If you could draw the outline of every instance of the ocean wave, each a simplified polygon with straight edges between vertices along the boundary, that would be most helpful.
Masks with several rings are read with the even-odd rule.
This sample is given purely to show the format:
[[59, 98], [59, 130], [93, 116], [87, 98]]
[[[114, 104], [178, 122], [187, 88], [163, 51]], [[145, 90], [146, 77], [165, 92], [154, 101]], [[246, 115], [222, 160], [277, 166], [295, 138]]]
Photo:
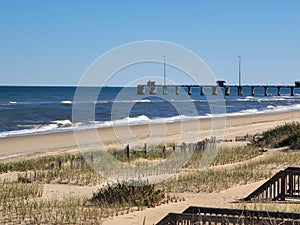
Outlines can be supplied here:
[[26, 129], [2, 132], [0, 134], [0, 138], [12, 136], [21, 136], [26, 135], [39, 134], [70, 131], [77, 130], [83, 130], [97, 128], [103, 128], [119, 126], [138, 125], [154, 123], [169, 123], [173, 122], [182, 121], [193, 120], [201, 117], [184, 116], [184, 115], [180, 116], [176, 116], [164, 118], [157, 118], [151, 119], [144, 115], [134, 117], [128, 117], [121, 119], [110, 121], [97, 121], [77, 122], [73, 123], [69, 120], [60, 120], [52, 121], [47, 124], [38, 124], [34, 125], [30, 124], [23, 124], [25, 125], [20, 124], [18, 127]]
[[31, 101], [33, 102], [27, 101], [9, 101], [6, 103], [0, 105], [34, 105], [49, 104], [53, 103], [55, 102], [46, 101], [48, 102], [44, 101], [43, 102], [35, 101]]
[[69, 131], [73, 129], [73, 123], [69, 120], [59, 120], [55, 121], [51, 121], [50, 123], [46, 124], [20, 124], [16, 127], [22, 128], [26, 128], [24, 129], [17, 130], [11, 131], [2, 132], [1, 131], [0, 136], [1, 137], [17, 136], [35, 134], [39, 134], [64, 131]]
[[231, 102], [239, 101], [240, 102], [268, 102], [272, 101], [275, 102], [288, 101], [286, 100], [295, 101], [299, 101], [299, 98], [292, 96], [287, 95], [285, 96], [246, 96], [242, 98], [227, 98], [226, 101]]
[[68, 100], [64, 100], [60, 102], [63, 104], [72, 104], [72, 101]]
[[285, 106], [281, 105], [277, 106], [270, 105], [266, 106], [266, 108], [258, 110], [259, 109], [254, 108], [250, 109], [242, 110], [238, 112], [236, 112], [226, 113], [226, 116], [236, 116], [251, 115], [260, 114], [271, 113], [288, 112], [295, 110], [299, 110], [300, 108], [300, 104], [293, 104], [295, 105]]
[[261, 114], [265, 113], [286, 112], [300, 109], [300, 104], [294, 104], [286, 106], [282, 105], [273, 105], [269, 104], [264, 106], [264, 108], [251, 108], [245, 109], [235, 112], [231, 112], [223, 114], [214, 114], [206, 113], [202, 115], [186, 116], [188, 115], [179, 115], [167, 117], [151, 118], [145, 115], [141, 115], [136, 117], [126, 117], [126, 118], [107, 121], [97, 121], [77, 122], [73, 122], [69, 120], [57, 120], [51, 121], [46, 124], [41, 123], [39, 124], [21, 124], [18, 126], [19, 130], [7, 131], [0, 133], [0, 137], [16, 136], [36, 134], [58, 132], [70, 131], [77, 130], [82, 130], [96, 128], [101, 128], [117, 126], [139, 125], [142, 124], [167, 123], [177, 122], [184, 121], [195, 120], [203, 118], [208, 118], [228, 116], [239, 116]]
[[77, 101], [73, 103], [78, 104], [104, 104], [121, 103], [149, 103], [153, 102], [155, 103], [160, 102], [164, 102], [164, 100], [141, 99], [136, 99], [138, 100], [105, 100], [89, 101]]
[[252, 109], [241, 110], [239, 113], [246, 113], [244, 114], [254, 113], [258, 112], [258, 110], [254, 108]]
[[98, 126], [96, 127], [109, 127], [114, 126], [131, 125], [135, 125], [148, 123], [152, 120], [150, 118], [144, 115], [140, 115], [142, 116], [134, 117], [127, 117], [123, 119], [121, 119], [110, 121], [101, 122], [97, 124]]
[[52, 121], [51, 125], [52, 124], [57, 125], [59, 127], [69, 127], [73, 125], [73, 123], [69, 120], [55, 120], [57, 121]]
[[164, 101], [156, 100], [144, 99], [141, 99], [137, 100], [122, 100], [110, 101], [113, 103], [143, 103], [158, 102], [162, 102]]

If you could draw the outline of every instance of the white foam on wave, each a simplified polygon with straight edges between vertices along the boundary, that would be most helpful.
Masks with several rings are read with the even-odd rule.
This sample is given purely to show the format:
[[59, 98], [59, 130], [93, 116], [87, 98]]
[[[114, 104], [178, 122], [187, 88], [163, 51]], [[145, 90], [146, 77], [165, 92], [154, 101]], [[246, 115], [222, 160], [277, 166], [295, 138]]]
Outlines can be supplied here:
[[295, 105], [285, 106], [277, 106], [273, 108], [270, 110], [265, 110], [266, 112], [271, 111], [275, 111], [275, 112], [279, 111], [280, 113], [280, 111], [285, 112], [289, 111], [298, 110], [300, 109], [300, 104], [293, 104]]
[[103, 122], [99, 124], [98, 123], [98, 127], [107, 127], [116, 126], [129, 125], [133, 125], [149, 123], [151, 121], [147, 116], [143, 115], [136, 117], [127, 117], [123, 119], [121, 119], [110, 121]]
[[112, 101], [106, 100], [102, 100], [94, 102], [96, 104], [100, 104], [115, 103], [144, 103], [157, 102], [156, 100], [152, 101], [154, 100], [146, 99], [139, 99], [137, 100], [110, 100]]
[[243, 98], [238, 98], [235, 100], [242, 102], [250, 101], [265, 102], [273, 101], [274, 102], [278, 101], [278, 102], [282, 101], [291, 100], [298, 100], [300, 99], [291, 98], [291, 96], [246, 96]]
[[60, 102], [63, 104], [72, 104], [72, 101], [68, 100], [64, 100]]
[[250, 101], [250, 98], [240, 98], [238, 99], [236, 100], [238, 101]]
[[17, 102], [15, 101], [8, 101], [8, 104], [17, 104]]
[[18, 136], [34, 134], [41, 134], [45, 133], [58, 132], [69, 131], [73, 129], [73, 125], [71, 121], [69, 120], [58, 120], [56, 121], [52, 121], [48, 124], [25, 125], [20, 125], [17, 127], [27, 128], [25, 129], [11, 131], [1, 132], [0, 135], [0, 139], [1, 137]]
[[164, 118], [160, 118], [152, 119], [152, 123], [169, 123], [181, 121], [195, 120], [200, 118], [204, 118], [204, 116], [193, 116], [177, 115], [179, 116], [175, 116]]
[[252, 109], [241, 110], [240, 113], [246, 113], [244, 114], [254, 113], [258, 112], [258, 110], [254, 108]]
[[114, 102], [121, 103], [148, 103], [152, 101], [149, 99], [140, 99], [138, 100], [128, 100], [120, 101], [116, 101]]
[[57, 121], [52, 121], [52, 124], [57, 125], [59, 127], [69, 127], [73, 125], [71, 121], [69, 120], [55, 120]]
[[227, 113], [226, 116], [235, 116], [252, 115], [258, 114], [273, 113], [288, 112], [300, 109], [300, 104], [293, 104], [295, 105], [285, 106], [278, 106], [268, 105], [265, 109], [261, 110], [258, 110], [254, 108], [253, 109], [249, 109], [238, 111], [240, 112]]

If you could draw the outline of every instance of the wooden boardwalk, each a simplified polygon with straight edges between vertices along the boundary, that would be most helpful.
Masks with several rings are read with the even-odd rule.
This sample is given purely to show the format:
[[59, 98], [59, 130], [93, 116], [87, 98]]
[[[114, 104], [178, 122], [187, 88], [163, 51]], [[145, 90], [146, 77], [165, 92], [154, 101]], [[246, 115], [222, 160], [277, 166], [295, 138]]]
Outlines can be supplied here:
[[272, 212], [268, 211], [246, 210], [237, 209], [219, 208], [198, 207], [194, 206], [191, 206], [182, 213], [170, 213], [159, 222], [155, 225], [221, 225], [225, 224], [232, 225], [251, 225], [255, 224], [266, 225], [274, 224], [291, 225], [300, 225], [300, 214], [298, 213]]

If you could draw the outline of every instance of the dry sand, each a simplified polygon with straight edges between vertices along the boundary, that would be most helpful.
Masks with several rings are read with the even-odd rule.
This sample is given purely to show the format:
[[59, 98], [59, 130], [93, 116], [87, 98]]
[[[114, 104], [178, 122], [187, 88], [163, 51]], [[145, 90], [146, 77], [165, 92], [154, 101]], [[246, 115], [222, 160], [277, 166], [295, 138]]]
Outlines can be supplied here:
[[[129, 127], [119, 127], [115, 130], [112, 128], [106, 128], [94, 130], [81, 131], [75, 135], [73, 132], [56, 133], [41, 135], [33, 135], [17, 137], [0, 138], [0, 158], [4, 159], [34, 154], [55, 154], [59, 152], [70, 151], [78, 151], [77, 143], [78, 139], [86, 147], [99, 145], [99, 137], [107, 148], [122, 147], [127, 144], [140, 144], [151, 142], [178, 143], [182, 141], [189, 142], [195, 142], [211, 136], [212, 119], [202, 119], [198, 121], [187, 121], [182, 123], [154, 124], [150, 126], [146, 125], [138, 125]], [[217, 193], [203, 194], [205, 193], [186, 193], [182, 194], [185, 199], [183, 202], [166, 204], [155, 208], [150, 208], [143, 211], [139, 211], [106, 220], [104, 224], [108, 225], [121, 224], [125, 225], [142, 224], [145, 216], [147, 225], [154, 224], [170, 212], [181, 212], [190, 205], [218, 207], [228, 207], [232, 206], [233, 202], [247, 195], [265, 181], [261, 181], [255, 183], [239, 186]], [[285, 123], [295, 121], [300, 121], [300, 111], [289, 112], [230, 117], [226, 118], [226, 124], [223, 139], [233, 139], [237, 136], [260, 133], [266, 130]], [[90, 195], [96, 188], [84, 187], [70, 187], [70, 185], [62, 185], [51, 184], [45, 185], [43, 195], [47, 197], [80, 193]], [[222, 133], [223, 122], [220, 118], [212, 122], [217, 125], [217, 129], [218, 134]], [[183, 130], [185, 135], [181, 137]]]
[[[80, 150], [84, 148], [102, 144], [109, 148], [119, 147], [123, 147], [128, 144], [135, 145], [141, 145], [144, 143], [168, 143], [195, 142], [215, 134], [211, 130], [214, 125], [214, 131], [223, 139], [232, 139], [236, 136], [259, 133], [277, 125], [293, 121], [300, 121], [300, 111], [292, 111], [292, 112], [261, 114], [246, 116], [234, 116], [225, 118], [214, 119], [205, 119], [190, 121], [160, 124], [142, 125], [138, 125], [127, 127], [106, 128], [82, 131], [72, 132], [66, 132], [14, 137], [0, 138], [0, 159], [17, 156], [24, 154], [46, 153], [68, 151], [78, 151], [77, 141], [80, 145]], [[221, 136], [224, 130], [224, 137]]]

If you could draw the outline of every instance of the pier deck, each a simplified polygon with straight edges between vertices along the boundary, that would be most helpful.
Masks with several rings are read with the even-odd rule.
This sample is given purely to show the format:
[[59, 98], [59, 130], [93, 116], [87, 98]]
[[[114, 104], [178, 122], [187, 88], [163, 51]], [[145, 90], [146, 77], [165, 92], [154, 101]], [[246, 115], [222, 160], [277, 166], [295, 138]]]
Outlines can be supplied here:
[[290, 89], [290, 95], [293, 96], [295, 95], [295, 88], [300, 88], [300, 85], [245, 85], [225, 85], [225, 81], [218, 81], [216, 85], [156, 85], [154, 81], [150, 81], [145, 85], [138, 85], [137, 88], [137, 94], [140, 95], [144, 95], [145, 93], [145, 87], [149, 87], [149, 94], [151, 95], [155, 95], [157, 94], [157, 90], [158, 88], [162, 88], [164, 96], [165, 95], [167, 95], [169, 87], [170, 88], [175, 88], [175, 92], [177, 96], [179, 93], [180, 88], [187, 88], [187, 91], [188, 95], [192, 95], [192, 89], [197, 89], [200, 94], [200, 95], [204, 95], [204, 89], [208, 89], [207, 88], [211, 89], [212, 96], [213, 95], [218, 95], [218, 89], [220, 89], [224, 91], [224, 96], [229, 96], [231, 93], [231, 89], [237, 89], [237, 93], [239, 97], [243, 95], [243, 89], [247, 88], [251, 89], [251, 95], [254, 96], [255, 94], [255, 90], [259, 89], [263, 89], [264, 91], [264, 96], [268, 96], [268, 89], [273, 88], [277, 89], [277, 95], [280, 96], [281, 94], [281, 90], [284, 89]]

